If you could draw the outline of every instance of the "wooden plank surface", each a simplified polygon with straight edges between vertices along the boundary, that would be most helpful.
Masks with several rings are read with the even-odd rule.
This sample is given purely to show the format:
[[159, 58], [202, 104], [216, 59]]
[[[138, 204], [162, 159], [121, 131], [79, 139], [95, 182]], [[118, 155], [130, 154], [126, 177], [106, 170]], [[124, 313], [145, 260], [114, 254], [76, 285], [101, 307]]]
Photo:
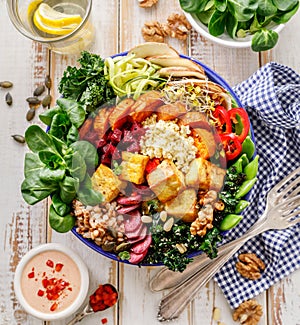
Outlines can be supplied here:
[[[49, 72], [53, 82], [51, 93], [54, 99], [59, 96], [57, 86], [64, 70], [67, 66], [76, 64], [77, 56], [69, 56], [50, 53], [43, 47], [19, 35], [8, 20], [4, 0], [0, 0], [0, 41], [6, 47], [1, 47], [0, 62], [0, 80], [13, 80], [15, 86], [10, 90], [15, 100], [11, 108], [2, 101], [0, 105], [1, 126], [0, 131], [0, 141], [2, 152], [0, 179], [1, 183], [0, 262], [0, 325], [13, 324], [36, 325], [44, 323], [26, 314], [16, 300], [13, 289], [13, 279], [14, 271], [20, 259], [29, 249], [47, 241], [59, 242], [74, 249], [86, 262], [90, 271], [91, 291], [98, 283], [110, 282], [119, 287], [121, 298], [117, 308], [87, 318], [81, 323], [86, 325], [101, 324], [101, 318], [107, 317], [109, 325], [154, 325], [159, 323], [156, 319], [157, 306], [162, 296], [161, 293], [151, 293], [148, 287], [149, 279], [158, 271], [154, 268], [140, 268], [112, 262], [86, 247], [71, 234], [59, 234], [55, 232], [47, 232], [47, 200], [31, 208], [25, 204], [20, 193], [20, 187], [23, 177], [23, 163], [26, 146], [14, 142], [9, 135], [16, 133], [22, 134], [31, 123], [39, 123], [37, 117], [30, 123], [26, 121], [25, 116], [28, 107], [25, 100], [32, 92], [36, 86], [43, 82], [45, 75]], [[247, 49], [236, 50], [219, 46], [210, 42], [193, 31], [186, 42], [167, 38], [167, 42], [181, 53], [187, 53], [211, 67], [227, 80], [230, 85], [234, 85], [251, 75], [260, 65], [270, 61], [276, 61], [290, 66], [300, 73], [299, 49], [300, 12], [291, 21], [281, 33], [279, 44], [274, 50], [258, 55]], [[129, 49], [142, 41], [141, 29], [145, 21], [154, 20], [165, 22], [170, 13], [182, 13], [177, 0], [159, 1], [155, 7], [148, 9], [140, 8], [135, 0], [95, 0], [93, 5], [92, 20], [97, 31], [95, 43], [90, 50], [104, 57]], [[289, 277], [285, 279], [257, 298], [265, 311], [259, 325], [300, 325], [299, 309], [300, 305], [299, 287], [300, 283], [300, 272], [296, 271]], [[221, 311], [221, 321], [227, 325], [233, 325], [232, 312], [218, 287], [212, 281], [200, 290], [195, 300], [173, 325], [209, 325], [218, 324], [212, 319], [213, 308], [218, 307]], [[6, 91], [0, 88], [0, 99], [4, 97]], [[65, 321], [51, 323], [51, 325], [64, 325]]]

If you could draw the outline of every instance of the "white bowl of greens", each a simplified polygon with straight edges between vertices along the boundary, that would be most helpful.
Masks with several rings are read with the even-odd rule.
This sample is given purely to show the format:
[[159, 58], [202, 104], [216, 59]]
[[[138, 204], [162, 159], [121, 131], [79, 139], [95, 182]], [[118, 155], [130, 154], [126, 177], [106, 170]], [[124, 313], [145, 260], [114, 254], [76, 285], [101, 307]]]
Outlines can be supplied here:
[[297, 11], [299, 7], [299, 0], [267, 0], [263, 1], [255, 0], [220, 0], [216, 1], [206, 0], [179, 0], [181, 7], [190, 23], [197, 32], [206, 38], [218, 44], [229, 47], [236, 48], [245, 48], [250, 47], [253, 51], [258, 52], [268, 50], [274, 47], [278, 40], [280, 31], [284, 28], [285, 25]]

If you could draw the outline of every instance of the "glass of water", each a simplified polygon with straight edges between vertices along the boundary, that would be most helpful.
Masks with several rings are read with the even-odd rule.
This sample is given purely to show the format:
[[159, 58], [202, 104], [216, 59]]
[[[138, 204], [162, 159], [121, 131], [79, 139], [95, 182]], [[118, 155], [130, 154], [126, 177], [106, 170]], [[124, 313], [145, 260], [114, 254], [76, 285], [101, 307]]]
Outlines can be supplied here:
[[91, 47], [94, 41], [94, 28], [91, 22], [90, 16], [92, 5], [92, 0], [7, 0], [7, 7], [9, 16], [13, 24], [20, 33], [33, 40], [47, 45], [52, 51], [63, 54], [74, 54]]

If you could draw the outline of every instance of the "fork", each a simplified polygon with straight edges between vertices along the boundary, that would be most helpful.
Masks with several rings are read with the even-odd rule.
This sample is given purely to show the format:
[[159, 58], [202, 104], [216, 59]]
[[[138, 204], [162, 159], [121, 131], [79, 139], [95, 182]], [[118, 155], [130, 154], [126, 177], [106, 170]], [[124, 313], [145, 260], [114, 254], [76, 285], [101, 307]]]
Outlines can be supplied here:
[[[300, 213], [300, 167], [296, 169], [271, 189], [268, 194], [265, 211], [255, 224], [241, 237], [227, 244], [220, 250], [219, 255], [216, 259], [212, 260], [204, 256], [195, 262], [196, 264], [193, 269], [194, 273], [190, 270], [188, 274], [189, 279], [183, 278], [180, 279], [180, 284], [163, 298], [159, 306], [159, 311], [157, 317], [159, 321], [163, 321], [176, 319], [186, 307], [194, 298], [199, 289], [206, 284], [235, 253], [250, 239], [261, 233], [272, 229], [281, 230], [292, 226], [300, 222], [300, 218], [296, 218]], [[159, 277], [165, 278], [165, 272], [160, 272], [158, 278], [155, 279], [157, 285]], [[197, 263], [200, 265], [197, 269]], [[152, 280], [152, 284], [155, 282]]]

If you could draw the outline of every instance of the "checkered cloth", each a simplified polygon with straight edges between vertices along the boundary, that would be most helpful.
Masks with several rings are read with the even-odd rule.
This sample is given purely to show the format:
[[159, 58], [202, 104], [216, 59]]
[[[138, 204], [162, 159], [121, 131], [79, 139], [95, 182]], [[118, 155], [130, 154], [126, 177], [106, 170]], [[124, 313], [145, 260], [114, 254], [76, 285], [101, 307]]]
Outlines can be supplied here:
[[[235, 87], [235, 92], [248, 112], [253, 128], [256, 141], [257, 153], [260, 157], [259, 162], [258, 180], [250, 196], [251, 206], [243, 211], [245, 216], [238, 226], [226, 235], [226, 242], [240, 236], [260, 217], [264, 210], [268, 191], [285, 176], [300, 165], [300, 76], [290, 68], [276, 63], [269, 63], [261, 68], [248, 79]], [[280, 231], [268, 231], [248, 241], [227, 263], [218, 273], [215, 278], [232, 308], [236, 308], [244, 301], [254, 297], [270, 287], [275, 283], [295, 270], [300, 267], [300, 223], [288, 229]], [[236, 270], [235, 266], [238, 254], [245, 252], [254, 253], [265, 262], [266, 268], [260, 279], [253, 281], [242, 277]]]

